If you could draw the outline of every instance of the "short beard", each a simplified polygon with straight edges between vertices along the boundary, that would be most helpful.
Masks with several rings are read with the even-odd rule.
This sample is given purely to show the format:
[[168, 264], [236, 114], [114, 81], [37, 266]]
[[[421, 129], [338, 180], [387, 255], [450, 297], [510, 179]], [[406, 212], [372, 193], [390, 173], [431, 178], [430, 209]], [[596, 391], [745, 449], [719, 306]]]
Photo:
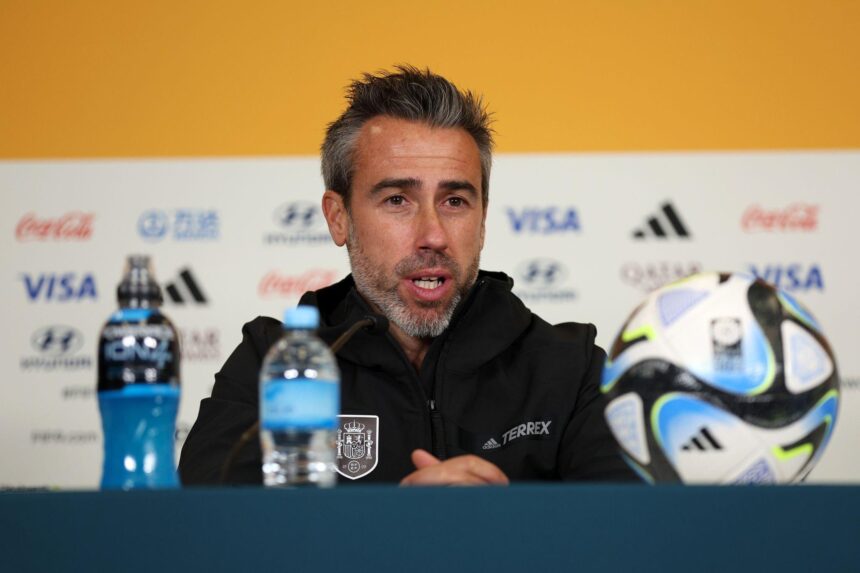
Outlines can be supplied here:
[[[386, 277], [384, 270], [377, 268], [372, 269], [350, 223], [348, 232], [347, 247], [353, 277], [357, 291], [393, 323], [406, 335], [415, 338], [434, 338], [442, 334], [448, 327], [458, 305], [476, 280], [479, 266], [479, 256], [475, 257], [467, 270], [466, 281], [462, 280], [461, 274], [455, 262], [449, 256], [436, 252], [418, 253], [403, 259], [396, 264], [394, 277]], [[399, 278], [425, 267], [443, 267], [451, 273], [456, 288], [451, 299], [443, 309], [444, 301], [421, 302], [418, 306], [429, 311], [437, 308], [439, 312], [413, 313], [398, 292]]]

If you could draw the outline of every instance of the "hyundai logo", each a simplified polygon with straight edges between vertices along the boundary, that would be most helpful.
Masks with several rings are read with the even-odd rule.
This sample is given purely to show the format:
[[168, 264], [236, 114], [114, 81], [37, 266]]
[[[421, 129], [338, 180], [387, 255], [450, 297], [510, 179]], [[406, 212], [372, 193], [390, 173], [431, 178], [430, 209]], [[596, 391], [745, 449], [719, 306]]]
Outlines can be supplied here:
[[323, 219], [320, 206], [311, 202], [298, 201], [285, 204], [276, 209], [274, 217], [275, 221], [279, 226], [298, 231], [303, 230], [309, 230], [320, 227]]
[[526, 261], [519, 265], [517, 272], [519, 279], [525, 286], [529, 286], [537, 288], [547, 288], [560, 283], [566, 278], [567, 272], [563, 265], [558, 261], [550, 259], [539, 258]]
[[61, 356], [71, 354], [75, 352], [81, 348], [83, 344], [83, 336], [79, 331], [71, 327], [58, 325], [54, 325], [39, 329], [31, 336], [31, 344], [34, 349], [41, 353], [51, 356]]

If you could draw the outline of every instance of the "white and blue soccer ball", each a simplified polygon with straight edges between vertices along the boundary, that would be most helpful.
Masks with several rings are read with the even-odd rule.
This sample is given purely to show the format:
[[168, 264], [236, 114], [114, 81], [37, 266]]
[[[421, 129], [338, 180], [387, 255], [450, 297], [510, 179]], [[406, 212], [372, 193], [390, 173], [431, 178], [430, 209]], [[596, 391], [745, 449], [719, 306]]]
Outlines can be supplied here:
[[605, 417], [626, 461], [648, 482], [721, 483], [789, 483], [803, 479], [819, 459], [833, 433], [838, 411], [839, 381], [835, 358], [814, 316], [789, 295], [754, 277], [737, 274], [701, 273], [654, 291], [631, 315], [609, 351], [600, 386], [607, 399]]

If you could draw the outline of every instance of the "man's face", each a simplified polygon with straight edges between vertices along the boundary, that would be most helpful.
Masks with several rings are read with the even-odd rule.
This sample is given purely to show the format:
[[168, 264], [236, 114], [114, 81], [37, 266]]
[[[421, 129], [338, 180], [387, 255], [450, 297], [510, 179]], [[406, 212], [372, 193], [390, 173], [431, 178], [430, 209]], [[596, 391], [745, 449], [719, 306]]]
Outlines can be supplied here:
[[345, 211], [339, 196], [332, 192], [326, 192], [324, 207], [332, 235], [338, 245], [347, 244], [353, 275], [359, 292], [407, 335], [417, 337], [438, 336], [447, 326], [456, 305], [476, 279], [484, 235], [485, 212], [481, 200], [481, 168], [479, 151], [472, 137], [463, 129], [433, 128], [421, 123], [380, 116], [367, 122], [360, 133], [356, 148], [349, 216]]

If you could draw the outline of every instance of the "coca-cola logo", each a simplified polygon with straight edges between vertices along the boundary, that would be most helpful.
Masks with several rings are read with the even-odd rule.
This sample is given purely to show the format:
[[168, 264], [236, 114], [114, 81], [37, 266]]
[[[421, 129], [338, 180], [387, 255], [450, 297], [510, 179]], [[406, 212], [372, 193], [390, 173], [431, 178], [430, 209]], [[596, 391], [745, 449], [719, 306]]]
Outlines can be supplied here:
[[741, 224], [743, 230], [747, 232], [763, 231], [768, 232], [787, 232], [791, 231], [802, 232], [809, 232], [817, 230], [819, 206], [798, 202], [781, 209], [766, 209], [756, 204], [747, 208], [742, 217]]
[[258, 289], [259, 297], [297, 297], [309, 291], [317, 290], [330, 285], [336, 281], [338, 273], [332, 269], [312, 269], [297, 275], [284, 274], [278, 271], [270, 271], [261, 279]]
[[40, 218], [34, 213], [28, 213], [21, 218], [16, 227], [16, 237], [18, 241], [33, 241], [66, 240], [81, 241], [90, 239], [92, 234], [93, 222], [95, 214], [73, 211], [54, 218]]

